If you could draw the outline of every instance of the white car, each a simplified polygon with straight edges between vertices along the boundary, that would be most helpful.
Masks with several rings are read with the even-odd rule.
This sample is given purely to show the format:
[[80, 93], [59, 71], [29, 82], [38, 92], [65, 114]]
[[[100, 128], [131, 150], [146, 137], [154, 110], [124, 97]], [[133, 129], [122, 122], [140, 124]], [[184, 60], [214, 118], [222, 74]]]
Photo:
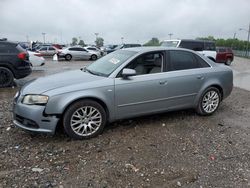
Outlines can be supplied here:
[[199, 40], [183, 39], [175, 39], [173, 40], [164, 40], [161, 45], [162, 46], [169, 47], [173, 47], [184, 48], [196, 51], [207, 57], [215, 62], [216, 60], [216, 55], [217, 55], [215, 43], [214, 41]]
[[29, 55], [29, 60], [33, 67], [37, 67], [45, 65], [45, 60], [40, 53], [31, 51], [27, 51]]
[[99, 54], [101, 53], [94, 51], [86, 50], [85, 48], [77, 46], [73, 46], [75, 47], [69, 47], [58, 51], [57, 56], [58, 54], [58, 58], [65, 58], [65, 60], [69, 61], [73, 58], [74, 59], [80, 59], [91, 60], [95, 60], [102, 56]]
[[106, 55], [104, 52], [106, 52], [104, 50], [94, 46], [86, 46], [88, 47], [83, 47], [88, 51], [94, 52], [92, 51], [100, 53], [101, 56]]

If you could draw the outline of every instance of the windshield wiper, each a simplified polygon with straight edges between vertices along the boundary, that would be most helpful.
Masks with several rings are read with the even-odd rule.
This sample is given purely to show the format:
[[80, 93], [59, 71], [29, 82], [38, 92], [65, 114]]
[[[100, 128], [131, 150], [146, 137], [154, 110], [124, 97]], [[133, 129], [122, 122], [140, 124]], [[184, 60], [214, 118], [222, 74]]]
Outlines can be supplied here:
[[92, 71], [88, 69], [87, 69], [85, 66], [83, 70], [84, 70], [85, 73], [86, 71], [89, 72], [91, 74], [99, 76], [105, 76], [106, 78], [106, 75], [98, 72]]

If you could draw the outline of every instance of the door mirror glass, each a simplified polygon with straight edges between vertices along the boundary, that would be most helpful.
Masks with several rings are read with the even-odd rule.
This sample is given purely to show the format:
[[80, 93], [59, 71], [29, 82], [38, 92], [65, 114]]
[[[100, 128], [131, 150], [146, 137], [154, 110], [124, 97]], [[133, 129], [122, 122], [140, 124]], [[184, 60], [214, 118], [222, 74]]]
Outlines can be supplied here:
[[136, 71], [133, 69], [124, 68], [122, 72], [122, 77], [125, 78], [132, 76], [135, 76], [136, 75]]

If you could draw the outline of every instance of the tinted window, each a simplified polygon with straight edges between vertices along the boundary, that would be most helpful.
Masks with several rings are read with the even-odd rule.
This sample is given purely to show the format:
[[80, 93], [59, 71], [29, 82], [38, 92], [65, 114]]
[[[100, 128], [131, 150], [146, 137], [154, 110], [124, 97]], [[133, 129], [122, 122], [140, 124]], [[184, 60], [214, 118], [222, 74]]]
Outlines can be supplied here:
[[204, 42], [205, 44], [205, 50], [214, 51], [216, 50], [215, 43], [213, 42]]
[[12, 53], [17, 51], [15, 47], [15, 45], [11, 44], [1, 44], [0, 42], [0, 53]]
[[49, 50], [56, 50], [52, 47], [49, 47]]
[[189, 52], [182, 51], [178, 51], [172, 50], [173, 51], [169, 51], [171, 65], [171, 69], [172, 71], [177, 70], [182, 70], [189, 69], [200, 68], [199, 64], [193, 54]]
[[42, 51], [47, 51], [47, 47], [43, 47], [39, 50]]
[[203, 42], [195, 41], [181, 41], [180, 45], [179, 46], [179, 47], [188, 49], [196, 51], [203, 51], [203, 47], [204, 43]]
[[75, 47], [73, 48], [69, 48], [70, 51], [87, 51], [82, 48], [79, 48]]
[[221, 48], [217, 49], [217, 52], [226, 52], [226, 49], [224, 48]]
[[92, 48], [86, 48], [89, 50], [96, 50], [98, 49]]
[[210, 66], [207, 62], [197, 55], [195, 55], [195, 57], [200, 67], [201, 68], [210, 67]]

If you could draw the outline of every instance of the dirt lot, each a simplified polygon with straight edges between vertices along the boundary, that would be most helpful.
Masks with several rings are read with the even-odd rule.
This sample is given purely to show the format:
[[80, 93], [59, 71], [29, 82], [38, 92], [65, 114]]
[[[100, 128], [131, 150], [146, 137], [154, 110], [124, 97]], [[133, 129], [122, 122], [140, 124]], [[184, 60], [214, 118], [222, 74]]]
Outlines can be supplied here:
[[[250, 92], [235, 87], [230, 97], [223, 101], [217, 113], [209, 117], [200, 117], [191, 110], [167, 113], [117, 122], [109, 125], [101, 136], [93, 139], [82, 141], [71, 140], [61, 132], [54, 137], [27, 133], [17, 128], [13, 127], [11, 113], [11, 99], [18, 88], [0, 89], [0, 187], [121, 187], [238, 187], [250, 187], [250, 110]], [[20, 86], [31, 79], [49, 74], [83, 66], [90, 62], [63, 62], [55, 63], [49, 61], [45, 67], [36, 69], [31, 76], [17, 82]], [[237, 67], [237, 62], [234, 62], [233, 68]]]

